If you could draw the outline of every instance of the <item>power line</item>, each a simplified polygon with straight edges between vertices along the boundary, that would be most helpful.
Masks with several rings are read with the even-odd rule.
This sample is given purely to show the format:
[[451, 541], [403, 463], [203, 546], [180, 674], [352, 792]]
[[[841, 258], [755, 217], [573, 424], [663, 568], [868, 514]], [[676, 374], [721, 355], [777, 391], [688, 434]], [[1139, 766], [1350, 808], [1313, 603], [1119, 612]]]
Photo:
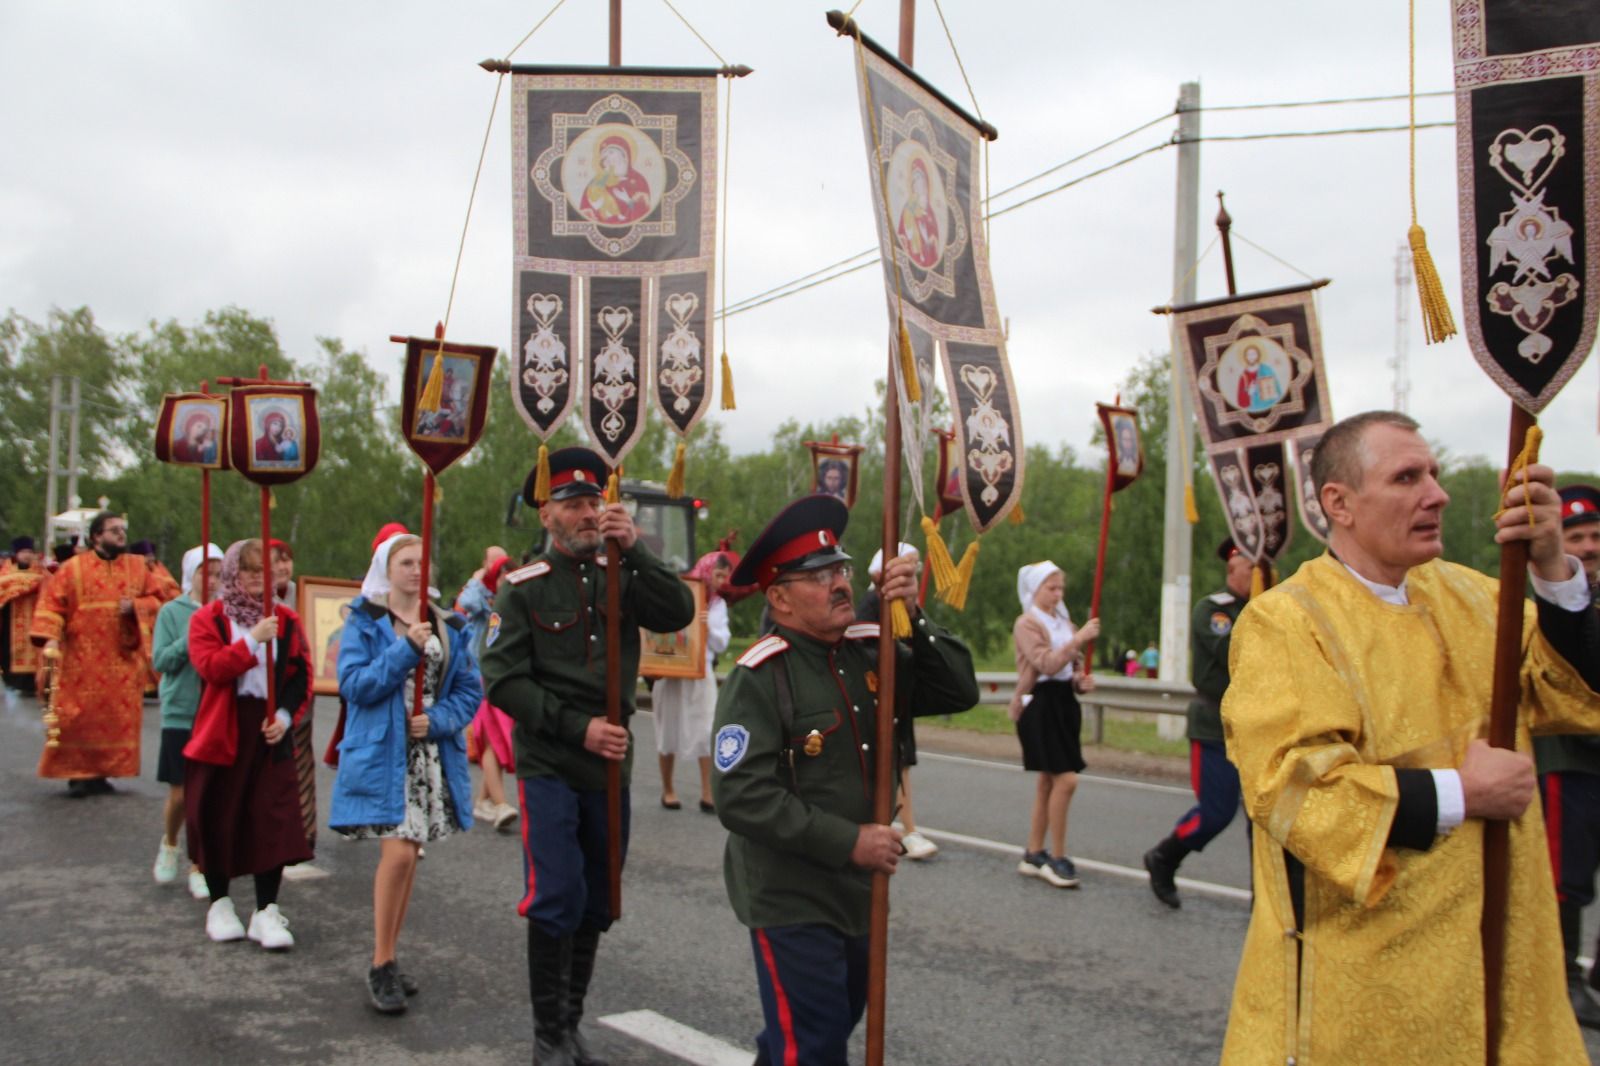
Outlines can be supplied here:
[[[1202, 112], [1224, 112], [1297, 108], [1388, 102], [1410, 99], [1410, 95], [1405, 93], [1369, 96], [1321, 99], [1317, 100], [1205, 106], [1198, 109]], [[1437, 90], [1417, 93], [1416, 98], [1454, 96], [1454, 90]]]
[[[1196, 140], [1219, 142], [1306, 138], [1346, 135], [1356, 135], [1407, 131], [1413, 127], [1406, 124], [1387, 126], [1356, 127], [1322, 130], [1285, 131], [1255, 134], [1219, 135], [1203, 135]], [[1449, 121], [1417, 123], [1414, 129], [1451, 128], [1456, 124]]]

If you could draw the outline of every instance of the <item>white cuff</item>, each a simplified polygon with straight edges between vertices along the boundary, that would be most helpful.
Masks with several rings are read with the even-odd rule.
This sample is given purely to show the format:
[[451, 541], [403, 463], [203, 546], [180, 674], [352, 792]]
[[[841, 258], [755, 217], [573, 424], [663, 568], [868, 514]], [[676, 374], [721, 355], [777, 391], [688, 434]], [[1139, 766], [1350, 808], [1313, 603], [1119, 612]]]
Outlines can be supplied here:
[[289, 712], [284, 709], [280, 708], [275, 711], [277, 721], [283, 726], [286, 732], [292, 724], [292, 717]]
[[262, 646], [262, 642], [256, 640], [250, 631], [246, 630], [243, 634], [242, 638], [246, 645], [248, 651], [254, 656]]
[[1562, 582], [1554, 583], [1546, 581], [1535, 574], [1530, 565], [1529, 577], [1535, 596], [1568, 612], [1580, 612], [1589, 608], [1592, 601], [1586, 573], [1577, 557], [1568, 554], [1564, 556], [1575, 573], [1570, 578]]
[[1439, 770], [1431, 770], [1436, 792], [1437, 816], [1436, 835], [1445, 835], [1465, 821], [1464, 793], [1459, 772], [1453, 769]]

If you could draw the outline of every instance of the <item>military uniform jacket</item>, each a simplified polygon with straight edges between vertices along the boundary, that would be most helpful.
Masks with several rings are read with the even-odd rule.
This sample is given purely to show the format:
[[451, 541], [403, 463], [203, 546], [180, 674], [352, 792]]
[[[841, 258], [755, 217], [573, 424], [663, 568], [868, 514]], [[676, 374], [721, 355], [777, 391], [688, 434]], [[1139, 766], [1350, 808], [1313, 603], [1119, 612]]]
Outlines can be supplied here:
[[[603, 552], [594, 559], [577, 559], [552, 548], [529, 564], [504, 574], [485, 631], [481, 664], [489, 702], [514, 719], [515, 760], [519, 778], [557, 776], [576, 789], [605, 788], [605, 760], [582, 747], [590, 719], [604, 716], [606, 701], [606, 570]], [[658, 632], [676, 632], [694, 620], [694, 599], [689, 587], [641, 541], [622, 553], [621, 638], [622, 723], [626, 727], [633, 712], [640, 654], [640, 626]], [[630, 778], [633, 753], [631, 741], [621, 774], [625, 787]]]
[[[1537, 769], [1540, 774], [1556, 772], [1576, 772], [1600, 775], [1600, 735], [1555, 735], [1534, 737], [1533, 745]], [[1590, 585], [1593, 608], [1600, 611], [1600, 585]], [[1600, 655], [1600, 650], [1594, 650], [1593, 654]]]
[[[713, 793], [720, 819], [730, 832], [725, 851], [725, 882], [738, 920], [752, 928], [819, 922], [854, 937], [868, 932], [871, 875], [849, 863], [860, 825], [873, 821], [872, 784], [876, 711], [878, 624], [856, 623], [838, 644], [828, 645], [780, 626], [741, 657], [721, 690], [715, 722]], [[979, 699], [970, 653], [963, 643], [923, 615], [913, 623], [913, 636], [898, 646], [896, 690], [898, 713], [947, 714], [969, 710]], [[788, 678], [794, 708], [790, 735], [785, 738], [777, 691], [780, 668]], [[793, 777], [783, 754], [792, 747]]]
[[1189, 704], [1187, 716], [1187, 737], [1192, 740], [1221, 742], [1225, 741], [1221, 717], [1221, 701], [1230, 683], [1229, 652], [1233, 625], [1247, 602], [1225, 590], [1202, 598], [1196, 605], [1191, 620], [1191, 664], [1193, 683], [1197, 695]]

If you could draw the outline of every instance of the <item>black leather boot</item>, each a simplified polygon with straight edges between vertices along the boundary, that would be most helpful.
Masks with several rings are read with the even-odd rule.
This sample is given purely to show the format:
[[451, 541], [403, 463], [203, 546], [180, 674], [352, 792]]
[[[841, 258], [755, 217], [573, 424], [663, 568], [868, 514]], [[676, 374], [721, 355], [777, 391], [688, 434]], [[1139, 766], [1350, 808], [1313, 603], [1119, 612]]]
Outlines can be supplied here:
[[601, 931], [583, 926], [571, 939], [571, 960], [567, 991], [565, 1024], [575, 1066], [608, 1066], [607, 1061], [592, 1054], [579, 1027], [583, 1012], [586, 994], [594, 970]]
[[1151, 890], [1158, 900], [1170, 908], [1177, 909], [1182, 906], [1175, 881], [1177, 871], [1183, 859], [1188, 854], [1188, 848], [1174, 835], [1170, 835], [1144, 854], [1143, 861], [1148, 872]]
[[1600, 1029], [1600, 1006], [1590, 994], [1586, 986], [1584, 973], [1577, 960], [1578, 950], [1581, 939], [1581, 907], [1569, 902], [1560, 902], [1558, 909], [1565, 961], [1569, 998], [1576, 1018], [1580, 1025], [1592, 1029]]
[[574, 1066], [575, 1062], [563, 1019], [566, 982], [566, 961], [569, 956], [571, 939], [555, 937], [543, 932], [531, 919], [528, 923], [528, 961], [530, 994], [533, 1016], [535, 1066]]

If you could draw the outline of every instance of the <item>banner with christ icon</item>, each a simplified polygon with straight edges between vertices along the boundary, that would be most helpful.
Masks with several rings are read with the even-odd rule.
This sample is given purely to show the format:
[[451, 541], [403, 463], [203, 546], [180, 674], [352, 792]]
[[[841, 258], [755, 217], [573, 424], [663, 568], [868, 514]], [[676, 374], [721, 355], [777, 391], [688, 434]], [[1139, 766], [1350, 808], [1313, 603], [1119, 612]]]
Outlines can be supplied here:
[[[982, 142], [995, 136], [994, 128], [971, 117], [864, 36], [858, 38], [858, 87], [891, 324], [891, 342], [903, 348], [897, 374], [901, 397], [916, 397], [941, 363], [955, 426], [963, 506], [980, 534], [1008, 515], [1020, 499], [1025, 474], [1019, 405], [990, 273], [982, 210]], [[907, 433], [906, 444], [920, 455], [924, 435]], [[918, 379], [909, 389], [905, 376], [914, 370]]]
[[677, 434], [684, 436], [709, 408], [712, 378], [709, 337], [714, 273], [717, 122], [716, 71], [518, 70], [512, 78], [515, 336], [512, 389], [515, 406], [536, 434], [547, 441], [575, 403], [596, 449], [617, 466], [642, 433], [650, 394]]
[[829, 495], [841, 500], [851, 509], [855, 505], [858, 491], [859, 458], [864, 449], [861, 445], [842, 443], [836, 434], [827, 442], [809, 441], [803, 442], [810, 453], [813, 473], [812, 492]]
[[468, 453], [481, 436], [487, 419], [489, 388], [497, 348], [415, 337], [390, 337], [407, 345], [402, 380], [402, 433], [409, 447], [437, 475]]
[[1487, 374], [1522, 408], [1537, 415], [1575, 373], [1593, 347], [1600, 308], [1600, 119], [1600, 8], [1593, 3], [1541, 4], [1501, 0], [1454, 0], [1456, 122], [1464, 323], [1471, 351]]
[[1120, 406], [1096, 403], [1097, 413], [1104, 430], [1109, 451], [1108, 460], [1110, 471], [1109, 483], [1111, 492], [1120, 491], [1133, 483], [1144, 470], [1144, 456], [1135, 409]]

